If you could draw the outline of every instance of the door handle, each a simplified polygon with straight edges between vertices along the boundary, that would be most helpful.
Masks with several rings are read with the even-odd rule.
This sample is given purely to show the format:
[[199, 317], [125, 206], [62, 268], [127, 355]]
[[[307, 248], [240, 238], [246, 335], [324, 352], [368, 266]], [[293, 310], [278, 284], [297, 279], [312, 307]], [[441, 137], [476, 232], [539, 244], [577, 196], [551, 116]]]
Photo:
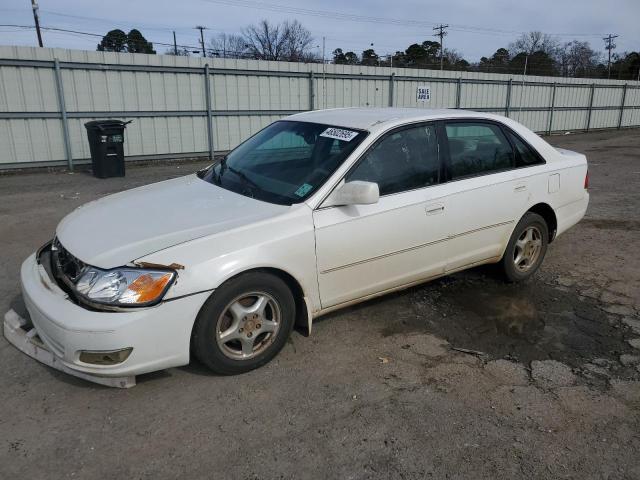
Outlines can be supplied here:
[[425, 210], [427, 215], [433, 215], [438, 214], [443, 212], [445, 208], [443, 204], [436, 204], [434, 205], [428, 205]]
[[526, 184], [521, 184], [516, 186], [515, 185], [514, 191], [517, 192], [525, 191], [527, 188]]

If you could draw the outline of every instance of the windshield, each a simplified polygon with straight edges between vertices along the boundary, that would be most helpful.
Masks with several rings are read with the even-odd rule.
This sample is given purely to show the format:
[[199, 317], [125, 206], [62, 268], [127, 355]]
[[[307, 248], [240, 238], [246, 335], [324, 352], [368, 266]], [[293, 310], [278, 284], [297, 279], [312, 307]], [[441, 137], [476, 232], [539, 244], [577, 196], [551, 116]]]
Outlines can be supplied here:
[[301, 202], [317, 190], [354, 150], [366, 136], [365, 132], [351, 129], [307, 122], [279, 121], [268, 126], [230, 152], [222, 161], [210, 167], [200, 175], [202, 179], [226, 189], [267, 202], [288, 205]]

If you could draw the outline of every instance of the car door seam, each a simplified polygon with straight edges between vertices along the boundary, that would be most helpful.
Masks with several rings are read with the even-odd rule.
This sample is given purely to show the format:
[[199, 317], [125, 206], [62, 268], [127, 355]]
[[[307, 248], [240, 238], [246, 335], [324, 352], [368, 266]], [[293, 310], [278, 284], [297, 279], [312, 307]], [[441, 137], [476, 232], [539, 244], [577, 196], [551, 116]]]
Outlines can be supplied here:
[[355, 266], [373, 261], [387, 257], [407, 252], [443, 242], [449, 239], [445, 236], [444, 238], [422, 244], [417, 245], [396, 251], [387, 253], [372, 257], [348, 264], [343, 265], [324, 270], [319, 273], [323, 274], [330, 273], [334, 271]]
[[482, 227], [457, 234], [448, 236], [437, 240], [395, 251], [379, 255], [347, 264], [346, 264], [320, 271], [320, 274], [324, 274], [331, 273], [335, 271], [359, 265], [384, 258], [422, 248], [444, 242], [445, 241], [453, 239], [480, 231], [507, 225], [513, 223], [513, 221], [508, 221]]

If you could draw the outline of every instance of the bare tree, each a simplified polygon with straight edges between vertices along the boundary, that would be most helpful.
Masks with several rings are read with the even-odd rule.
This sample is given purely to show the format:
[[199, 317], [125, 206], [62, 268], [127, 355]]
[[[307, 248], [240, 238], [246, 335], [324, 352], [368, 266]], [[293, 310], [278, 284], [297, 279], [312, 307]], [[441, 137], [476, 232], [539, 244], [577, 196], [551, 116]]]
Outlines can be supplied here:
[[555, 37], [538, 31], [533, 31], [523, 34], [514, 42], [509, 45], [509, 49], [512, 57], [522, 52], [528, 55], [541, 51], [554, 59], [559, 51], [559, 43]]
[[212, 38], [209, 43], [207, 54], [209, 56], [224, 58], [246, 58], [249, 54], [249, 47], [243, 36], [235, 34], [220, 33], [217, 37]]
[[289, 61], [305, 61], [306, 58], [313, 57], [311, 50], [313, 38], [309, 30], [304, 27], [301, 23], [296, 20], [291, 21], [285, 21], [282, 25], [285, 40], [284, 49], [285, 58]]
[[183, 47], [177, 48], [177, 52], [172, 46], [171, 48], [167, 49], [164, 54], [166, 55], [177, 56], [190, 56], [190, 52], [191, 53], [188, 49]]
[[574, 40], [563, 45], [558, 55], [562, 73], [563, 76], [578, 77], [584, 77], [594, 74], [601, 59], [601, 54], [596, 52], [591, 48], [589, 42]]
[[243, 37], [249, 55], [254, 58], [264, 60], [307, 61], [314, 58], [311, 48], [313, 40], [311, 33], [296, 20], [292, 21], [286, 21], [277, 25], [271, 24], [267, 20], [263, 20], [256, 25], [251, 25], [243, 30]]

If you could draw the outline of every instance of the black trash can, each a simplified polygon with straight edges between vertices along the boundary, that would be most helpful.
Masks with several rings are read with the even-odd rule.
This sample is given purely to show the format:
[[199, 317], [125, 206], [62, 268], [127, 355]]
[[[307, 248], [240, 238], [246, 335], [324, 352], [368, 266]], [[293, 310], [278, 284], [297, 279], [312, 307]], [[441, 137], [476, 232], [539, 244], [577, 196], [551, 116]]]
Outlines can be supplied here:
[[118, 177], [125, 176], [124, 155], [123, 147], [124, 143], [124, 131], [128, 123], [120, 120], [97, 120], [85, 123], [85, 127], [87, 131], [92, 161], [92, 168], [94, 176], [100, 178]]

